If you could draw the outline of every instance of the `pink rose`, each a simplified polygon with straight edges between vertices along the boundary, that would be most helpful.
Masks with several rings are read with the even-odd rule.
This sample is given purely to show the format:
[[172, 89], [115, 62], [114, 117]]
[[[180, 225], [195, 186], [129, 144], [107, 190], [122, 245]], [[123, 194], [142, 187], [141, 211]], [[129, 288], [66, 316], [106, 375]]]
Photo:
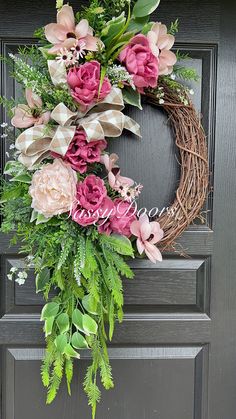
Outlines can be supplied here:
[[133, 77], [133, 82], [140, 92], [143, 92], [143, 88], [148, 87], [156, 88], [157, 84], [159, 70], [158, 69], [158, 59], [152, 52], [150, 46], [149, 41], [146, 36], [140, 34], [132, 38], [129, 44], [124, 48], [120, 54], [119, 58], [122, 63], [124, 63], [128, 71]]
[[76, 67], [71, 68], [68, 73], [67, 77], [67, 81], [71, 89], [71, 93], [72, 97], [86, 109], [97, 101], [102, 100], [110, 93], [111, 89], [111, 85], [109, 79], [105, 76], [99, 95], [100, 78], [101, 76], [100, 63], [96, 61], [91, 61]]
[[113, 201], [114, 206], [114, 210], [110, 218], [105, 222], [101, 221], [98, 230], [101, 233], [109, 235], [113, 232], [128, 237], [132, 235], [130, 229], [133, 222], [137, 220], [135, 213], [135, 209], [130, 203], [126, 202], [119, 198], [118, 198]]
[[39, 170], [34, 173], [29, 191], [29, 192], [32, 197], [32, 208], [36, 210], [38, 213], [42, 214], [47, 218], [70, 211], [74, 202], [76, 194], [76, 190], [77, 178], [76, 174], [69, 165], [65, 163], [60, 159], [56, 159], [52, 164], [45, 165]]
[[[99, 162], [101, 157], [101, 153], [107, 146], [107, 142], [104, 140], [90, 141], [88, 143], [86, 134], [83, 129], [77, 129], [74, 137], [68, 148], [67, 152], [63, 158], [63, 160], [69, 163], [73, 169], [81, 173], [85, 173], [87, 170], [87, 163], [92, 163]], [[51, 153], [55, 157], [59, 156], [55, 153]]]
[[110, 216], [114, 211], [114, 205], [111, 199], [107, 195], [107, 191], [103, 180], [96, 176], [92, 174], [85, 178], [85, 180], [77, 185], [76, 203], [72, 211], [72, 216], [73, 220], [79, 224], [84, 226], [94, 224], [101, 218], [105, 218]]

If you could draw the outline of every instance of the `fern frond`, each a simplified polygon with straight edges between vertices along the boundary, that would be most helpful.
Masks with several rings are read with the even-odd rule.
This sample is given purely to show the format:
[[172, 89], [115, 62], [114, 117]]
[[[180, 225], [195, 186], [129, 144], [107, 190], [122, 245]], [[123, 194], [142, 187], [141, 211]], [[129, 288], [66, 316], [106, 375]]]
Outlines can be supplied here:
[[71, 358], [67, 358], [65, 362], [65, 373], [67, 384], [68, 394], [71, 395], [71, 383], [73, 376], [73, 362]]

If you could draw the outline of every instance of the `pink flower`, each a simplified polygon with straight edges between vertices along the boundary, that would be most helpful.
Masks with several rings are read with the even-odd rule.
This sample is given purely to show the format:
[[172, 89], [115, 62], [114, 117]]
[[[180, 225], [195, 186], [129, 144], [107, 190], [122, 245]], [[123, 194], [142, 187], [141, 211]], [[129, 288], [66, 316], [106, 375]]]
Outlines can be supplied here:
[[75, 23], [75, 19], [72, 7], [68, 5], [64, 5], [58, 13], [57, 16], [57, 23], [52, 23], [45, 26], [45, 35], [47, 39], [54, 46], [49, 49], [49, 53], [54, 54], [58, 52], [61, 48], [65, 48], [70, 49], [75, 46], [77, 40], [82, 40], [85, 44], [85, 49], [91, 51], [96, 51], [98, 48], [98, 43], [101, 42], [99, 39], [93, 36], [93, 30], [89, 25], [86, 19], [81, 20], [76, 26]]
[[114, 207], [112, 200], [107, 196], [107, 191], [103, 180], [96, 176], [92, 174], [85, 178], [85, 180], [77, 185], [76, 203], [73, 208], [72, 213], [72, 219], [79, 224], [83, 226], [94, 224], [101, 218], [105, 218], [112, 214]]
[[96, 61], [91, 61], [76, 67], [74, 67], [69, 70], [67, 77], [67, 81], [71, 89], [71, 93], [72, 97], [86, 109], [89, 106], [97, 101], [102, 100], [110, 93], [111, 89], [111, 85], [109, 79], [106, 77], [104, 78], [102, 86], [99, 93], [100, 81], [100, 63]]
[[170, 50], [174, 44], [175, 40], [173, 35], [167, 33], [167, 27], [160, 23], [155, 23], [152, 27], [151, 31], [148, 32], [147, 36], [152, 52], [159, 60], [159, 75], [166, 75], [171, 74], [173, 70], [173, 65], [177, 62], [176, 55], [172, 52]]
[[124, 177], [120, 175], [120, 168], [115, 164], [119, 157], [115, 154], [114, 153], [109, 156], [108, 154], [101, 156], [100, 162], [105, 165], [106, 168], [108, 172], [108, 180], [111, 187], [113, 189], [121, 193], [125, 188], [129, 188], [134, 185], [134, 181], [128, 177]]
[[25, 92], [26, 100], [28, 105], [23, 104], [19, 104], [16, 108], [13, 109], [14, 115], [11, 121], [12, 125], [17, 128], [28, 128], [34, 125], [47, 124], [50, 119], [50, 112], [43, 112], [42, 107], [43, 103], [40, 97], [34, 93], [33, 93], [31, 89], [27, 88]]
[[129, 44], [124, 48], [120, 54], [119, 58], [121, 62], [125, 65], [128, 71], [133, 77], [133, 81], [138, 90], [142, 92], [145, 87], [156, 87], [158, 78], [158, 58], [153, 54], [149, 44], [149, 41], [146, 36], [140, 34], [132, 38]]
[[113, 201], [114, 206], [114, 210], [111, 215], [109, 219], [105, 222], [101, 222], [98, 228], [98, 232], [109, 235], [113, 232], [127, 237], [131, 237], [131, 232], [130, 228], [132, 223], [136, 220], [135, 212], [135, 208], [130, 203], [126, 202], [119, 198], [118, 198]]
[[[87, 170], [87, 164], [91, 163], [100, 162], [101, 153], [107, 146], [107, 142], [104, 140], [100, 140], [87, 142], [87, 137], [85, 131], [82, 129], [77, 129], [74, 137], [68, 148], [67, 152], [63, 158], [63, 160], [69, 163], [73, 169], [81, 173], [85, 173]], [[59, 156], [55, 153], [51, 153], [55, 157]]]
[[72, 207], [75, 198], [76, 192], [77, 177], [76, 174], [69, 165], [65, 163], [60, 159], [56, 159], [52, 164], [45, 165], [39, 170], [34, 173], [29, 191], [29, 192], [32, 197], [32, 208], [36, 210], [38, 213], [42, 214], [47, 218], [70, 211]]
[[148, 258], [154, 263], [157, 261], [162, 261], [162, 256], [159, 250], [155, 245], [157, 243], [163, 238], [164, 233], [160, 226], [158, 222], [149, 222], [149, 217], [145, 214], [140, 217], [140, 219], [133, 222], [131, 226], [131, 231], [133, 235], [137, 237], [137, 248], [140, 255], [145, 252]]

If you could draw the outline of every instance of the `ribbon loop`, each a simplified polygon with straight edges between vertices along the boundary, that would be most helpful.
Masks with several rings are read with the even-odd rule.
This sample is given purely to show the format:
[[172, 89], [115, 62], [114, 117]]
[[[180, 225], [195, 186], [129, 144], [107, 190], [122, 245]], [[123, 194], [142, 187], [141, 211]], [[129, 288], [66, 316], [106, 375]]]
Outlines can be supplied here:
[[125, 128], [140, 137], [140, 126], [132, 119], [122, 113], [124, 106], [123, 98], [121, 90], [113, 87], [110, 93], [103, 101], [95, 104], [84, 112], [72, 112], [62, 103], [58, 104], [51, 113], [51, 118], [60, 125], [50, 129], [44, 125], [34, 126], [22, 132], [16, 141], [16, 148], [21, 152], [19, 159], [26, 167], [31, 168], [36, 164], [40, 163], [44, 158], [49, 156], [51, 151], [63, 156], [65, 155], [78, 127], [83, 128], [86, 133], [88, 142], [95, 140], [102, 140], [106, 137], [119, 137]]

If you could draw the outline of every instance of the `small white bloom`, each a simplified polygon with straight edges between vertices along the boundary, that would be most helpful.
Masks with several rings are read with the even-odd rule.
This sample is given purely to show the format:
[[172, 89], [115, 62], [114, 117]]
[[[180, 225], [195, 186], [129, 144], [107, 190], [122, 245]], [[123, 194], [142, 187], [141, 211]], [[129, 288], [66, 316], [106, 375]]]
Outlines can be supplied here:
[[174, 80], [176, 79], [176, 76], [173, 72], [170, 77], [173, 81]]
[[1, 124], [2, 129], [3, 128], [6, 128], [8, 125], [9, 124], [5, 122]]
[[20, 285], [24, 285], [25, 283], [25, 279], [23, 278], [17, 277], [19, 278], [16, 278], [15, 282], [19, 284]]
[[5, 133], [1, 135], [1, 138], [4, 139], [8, 137], [9, 136]]
[[86, 43], [82, 40], [77, 40], [75, 43], [74, 47], [71, 48], [71, 51], [73, 51], [74, 56], [76, 60], [78, 60], [83, 57], [86, 53], [85, 49], [86, 47]]
[[12, 274], [7, 274], [7, 277], [11, 282], [13, 278]]
[[16, 267], [12, 267], [10, 270], [11, 273], [16, 273], [18, 270], [18, 268]]
[[165, 103], [163, 99], [160, 99], [159, 102], [160, 106], [161, 105]]
[[7, 158], [11, 157], [9, 156], [9, 152], [4, 153], [6, 154]]
[[66, 66], [70, 65], [75, 64], [76, 60], [76, 59], [72, 52], [67, 50], [66, 48], [62, 48], [61, 50], [60, 48], [60, 52], [56, 58], [57, 61], [58, 59], [58, 62], [63, 62]]
[[195, 93], [193, 89], [190, 89], [189, 92], [190, 95], [194, 95]]
[[11, 150], [15, 149], [15, 145], [13, 144], [12, 143], [9, 147], [10, 151]]

